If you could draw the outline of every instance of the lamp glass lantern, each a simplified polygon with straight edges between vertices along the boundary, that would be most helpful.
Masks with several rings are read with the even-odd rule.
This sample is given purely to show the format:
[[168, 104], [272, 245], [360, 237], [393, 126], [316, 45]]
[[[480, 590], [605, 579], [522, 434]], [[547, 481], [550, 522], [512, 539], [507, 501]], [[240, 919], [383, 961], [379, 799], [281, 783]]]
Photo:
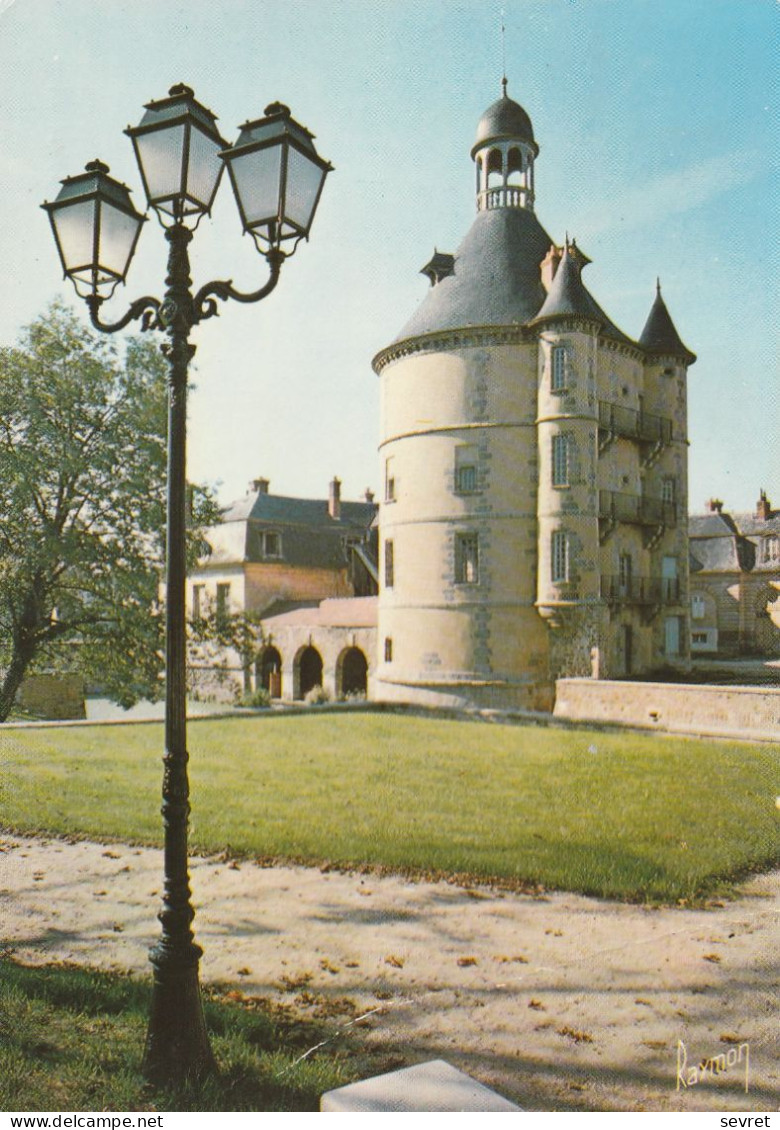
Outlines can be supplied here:
[[195, 227], [203, 215], [210, 214], [224, 165], [219, 156], [226, 143], [217, 130], [215, 115], [195, 99], [192, 89], [180, 83], [170, 88], [169, 97], [148, 103], [140, 125], [126, 128], [125, 133], [131, 138], [148, 202], [156, 211], [164, 227], [179, 223]]
[[41, 205], [48, 213], [65, 276], [72, 280], [80, 297], [98, 295], [103, 298], [110, 297], [117, 285], [125, 280], [145, 216], [137, 212], [131, 200], [128, 187], [109, 176], [109, 167], [97, 160], [86, 165], [85, 172], [63, 180], [61, 189], [55, 201]]
[[253, 237], [259, 250], [264, 253], [291, 243], [291, 253], [299, 240], [308, 236], [326, 176], [333, 166], [317, 154], [311, 133], [292, 118], [289, 108], [281, 103], [273, 103], [265, 108], [265, 117], [244, 124], [235, 144], [220, 153], [228, 168], [244, 230]]

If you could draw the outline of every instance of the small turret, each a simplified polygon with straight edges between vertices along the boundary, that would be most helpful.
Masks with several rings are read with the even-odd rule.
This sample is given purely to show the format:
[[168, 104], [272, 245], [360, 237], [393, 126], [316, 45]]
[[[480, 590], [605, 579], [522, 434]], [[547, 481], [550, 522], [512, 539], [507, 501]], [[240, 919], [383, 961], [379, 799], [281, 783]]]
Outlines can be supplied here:
[[503, 95], [486, 110], [479, 122], [476, 139], [471, 154], [477, 168], [477, 207], [479, 211], [503, 207], [518, 207], [533, 211], [534, 201], [534, 160], [540, 150], [534, 139], [531, 121], [525, 110], [507, 95], [507, 79], [503, 78]]
[[639, 344], [648, 354], [663, 355], [682, 358], [688, 366], [696, 361], [696, 355], [685, 346], [678, 334], [661, 294], [660, 278], [657, 282], [656, 296], [645, 326], [639, 339]]

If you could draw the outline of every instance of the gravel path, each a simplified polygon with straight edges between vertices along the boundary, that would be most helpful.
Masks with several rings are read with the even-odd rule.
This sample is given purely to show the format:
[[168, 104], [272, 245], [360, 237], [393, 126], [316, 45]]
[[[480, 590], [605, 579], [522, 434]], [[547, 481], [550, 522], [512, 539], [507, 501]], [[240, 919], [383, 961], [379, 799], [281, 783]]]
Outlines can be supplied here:
[[[197, 939], [204, 948], [203, 980], [228, 983], [245, 994], [283, 1000], [307, 1014], [327, 1015], [335, 1047], [346, 1032], [398, 1056], [398, 1064], [443, 1057], [531, 1110], [773, 1110], [777, 1109], [776, 986], [772, 974], [780, 874], [757, 877], [745, 885], [739, 900], [705, 909], [648, 909], [559, 893], [538, 897], [397, 878], [196, 858], [192, 866]], [[0, 839], [0, 940], [17, 959], [29, 962], [64, 960], [100, 967], [148, 971], [147, 950], [157, 937], [161, 852], [118, 845], [34, 840], [8, 835]], [[725, 1072], [696, 1066], [724, 1055]], [[355, 1016], [371, 1013], [367, 1027], [354, 1028]]]

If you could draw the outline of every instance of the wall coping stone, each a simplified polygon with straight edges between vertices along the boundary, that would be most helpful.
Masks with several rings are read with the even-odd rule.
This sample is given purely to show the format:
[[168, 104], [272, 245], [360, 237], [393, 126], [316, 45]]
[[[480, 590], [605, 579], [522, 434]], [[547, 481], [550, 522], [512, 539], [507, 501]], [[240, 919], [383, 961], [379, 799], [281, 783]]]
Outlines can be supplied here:
[[432, 1060], [419, 1064], [363, 1080], [325, 1093], [321, 1097], [320, 1110], [324, 1112], [516, 1112], [523, 1109], [443, 1060]]

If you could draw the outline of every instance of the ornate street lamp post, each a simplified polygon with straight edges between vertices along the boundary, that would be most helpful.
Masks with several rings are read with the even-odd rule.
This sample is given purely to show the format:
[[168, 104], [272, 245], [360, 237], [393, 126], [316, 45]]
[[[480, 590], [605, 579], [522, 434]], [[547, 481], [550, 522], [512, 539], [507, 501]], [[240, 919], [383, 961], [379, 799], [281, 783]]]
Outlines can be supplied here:
[[[232, 148], [218, 134], [215, 115], [196, 100], [189, 86], [172, 86], [168, 97], [148, 104], [140, 125], [125, 130], [132, 140], [148, 203], [156, 211], [169, 244], [166, 290], [162, 300], [147, 296], [134, 301], [119, 321], [103, 323], [100, 309], [127, 274], [145, 217], [134, 209], [128, 188], [112, 178], [100, 160], [89, 163], [83, 173], [65, 180], [55, 201], [42, 205], [48, 212], [64, 271], [88, 305], [93, 326], [111, 334], [140, 319], [142, 330], [161, 330], [168, 339], [161, 347], [169, 363], [166, 564], [166, 704], [162, 810], [165, 843], [161, 938], [150, 954], [155, 976], [144, 1060], [145, 1075], [157, 1083], [168, 1083], [205, 1074], [215, 1069], [205, 1025], [197, 975], [202, 950], [194, 941], [188, 863], [189, 782], [187, 769], [185, 660], [186, 632], [185, 606], [186, 400], [188, 366], [195, 349], [188, 339], [194, 326], [218, 313], [218, 300], [260, 301], [277, 285], [282, 262], [308, 234], [330, 164], [317, 155], [311, 134], [291, 117], [288, 107], [276, 102], [268, 106], [262, 119], [246, 123]], [[225, 164], [228, 168], [245, 232], [249, 232], [269, 265], [269, 280], [252, 294], [236, 291], [231, 280], [211, 281], [192, 294], [188, 246], [201, 219], [210, 213]]]

